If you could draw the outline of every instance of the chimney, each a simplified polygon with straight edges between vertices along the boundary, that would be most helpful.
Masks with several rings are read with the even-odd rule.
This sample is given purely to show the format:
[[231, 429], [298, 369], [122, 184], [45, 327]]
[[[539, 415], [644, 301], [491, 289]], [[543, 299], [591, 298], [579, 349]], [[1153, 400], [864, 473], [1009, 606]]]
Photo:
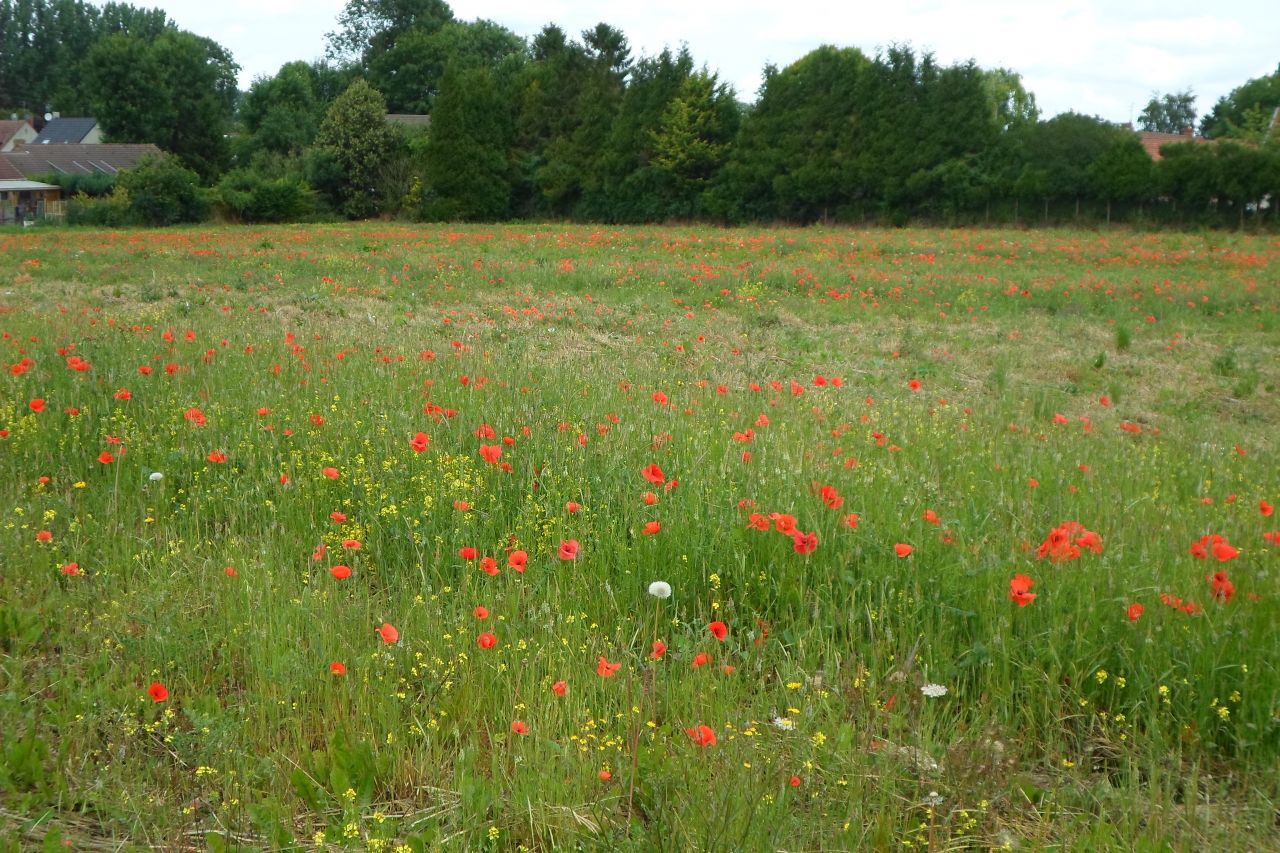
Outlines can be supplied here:
[[1181, 135], [1184, 137], [1191, 138], [1194, 134], [1194, 128], [1190, 126], [1182, 128]]

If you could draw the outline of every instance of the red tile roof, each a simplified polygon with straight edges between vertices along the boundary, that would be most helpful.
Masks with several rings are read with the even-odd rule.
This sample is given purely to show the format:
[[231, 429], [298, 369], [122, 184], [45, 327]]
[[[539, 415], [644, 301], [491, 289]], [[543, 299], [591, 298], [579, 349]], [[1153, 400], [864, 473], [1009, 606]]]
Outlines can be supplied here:
[[1143, 131], [1138, 133], [1139, 140], [1148, 154], [1155, 162], [1162, 159], [1159, 149], [1164, 145], [1182, 143], [1209, 144], [1211, 140], [1195, 135], [1189, 131], [1180, 134]]

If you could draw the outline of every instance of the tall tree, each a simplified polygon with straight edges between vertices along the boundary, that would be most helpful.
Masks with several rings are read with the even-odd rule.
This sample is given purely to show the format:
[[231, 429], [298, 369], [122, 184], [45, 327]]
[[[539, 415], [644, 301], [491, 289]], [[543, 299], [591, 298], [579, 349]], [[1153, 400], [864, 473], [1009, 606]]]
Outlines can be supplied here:
[[1202, 120], [1200, 128], [1203, 135], [1210, 138], [1234, 137], [1255, 142], [1265, 140], [1270, 143], [1280, 142], [1280, 131], [1274, 124], [1276, 112], [1280, 107], [1280, 65], [1274, 73], [1249, 80], [1218, 100], [1214, 107]]
[[338, 29], [326, 35], [329, 58], [341, 61], [358, 61], [367, 69], [376, 58], [395, 47], [401, 37], [412, 30], [432, 32], [454, 19], [452, 10], [445, 0], [349, 0], [338, 17]]
[[651, 131], [653, 148], [651, 165], [658, 178], [658, 193], [663, 217], [691, 218], [701, 213], [701, 198], [726, 161], [729, 145], [737, 133], [740, 116], [732, 89], [718, 81], [716, 75], [704, 69], [687, 77], [673, 99], [669, 101], [655, 129]]
[[486, 20], [471, 22], [449, 21], [437, 27], [416, 27], [401, 34], [392, 47], [371, 57], [367, 65], [369, 82], [385, 94], [390, 112], [427, 114], [432, 112], [434, 99], [439, 93], [446, 70], [451, 67], [496, 67], [511, 57], [523, 57], [526, 47], [524, 41], [506, 28]]
[[258, 77], [240, 101], [239, 112], [244, 132], [238, 155], [244, 162], [259, 151], [280, 155], [297, 155], [315, 140], [324, 110], [316, 96], [314, 70], [307, 63], [296, 61], [283, 65], [274, 77]]
[[397, 142], [395, 134], [385, 122], [386, 107], [381, 94], [361, 78], [356, 80], [330, 106], [317, 134], [315, 146], [310, 153], [310, 180], [313, 186], [327, 196], [332, 205], [346, 216], [353, 219], [368, 217], [379, 212], [385, 203], [382, 190], [382, 172], [392, 156]]
[[1189, 88], [1180, 92], [1161, 95], [1155, 92], [1140, 115], [1138, 124], [1141, 130], [1168, 133], [1181, 133], [1186, 129], [1194, 127], [1197, 115], [1194, 93]]
[[226, 132], [236, 97], [236, 65], [228, 52], [212, 40], [181, 31], [167, 30], [153, 40], [127, 33], [118, 33], [97, 41], [81, 65], [85, 89], [106, 137], [115, 142], [150, 142], [177, 156], [206, 181], [217, 175], [227, 160]]
[[510, 107], [493, 70], [482, 65], [468, 68], [451, 66], [446, 72], [433, 120], [426, 152], [428, 198], [425, 213], [432, 220], [495, 220], [509, 217], [512, 186], [508, 155], [512, 126]]

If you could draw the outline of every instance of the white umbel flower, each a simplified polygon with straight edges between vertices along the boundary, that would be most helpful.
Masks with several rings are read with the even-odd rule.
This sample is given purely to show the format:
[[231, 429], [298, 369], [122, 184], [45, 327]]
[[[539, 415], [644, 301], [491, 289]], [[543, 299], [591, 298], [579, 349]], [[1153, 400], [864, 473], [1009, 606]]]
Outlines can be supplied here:
[[943, 685], [935, 683], [926, 683], [920, 689], [924, 696], [932, 698], [939, 698], [948, 694], [948, 688]]

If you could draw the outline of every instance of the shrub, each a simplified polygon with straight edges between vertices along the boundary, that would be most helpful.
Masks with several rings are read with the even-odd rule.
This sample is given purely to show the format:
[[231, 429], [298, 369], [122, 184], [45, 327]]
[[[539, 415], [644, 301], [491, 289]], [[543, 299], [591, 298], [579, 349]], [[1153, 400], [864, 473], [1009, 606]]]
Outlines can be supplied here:
[[200, 191], [198, 177], [194, 172], [184, 167], [174, 157], [164, 156], [143, 158], [134, 169], [120, 173], [116, 184], [127, 193], [129, 201], [129, 217], [132, 222], [148, 225], [167, 225], [185, 222], [195, 222], [204, 219], [207, 213], [207, 202]]
[[314, 216], [316, 209], [314, 193], [304, 181], [296, 177], [266, 178], [252, 170], [238, 169], [226, 174], [216, 189], [216, 200], [227, 215], [248, 222], [286, 222], [302, 220]]
[[84, 225], [104, 227], [123, 227], [131, 221], [128, 192], [117, 185], [109, 195], [95, 197], [81, 191], [68, 200], [66, 207], [66, 222], [71, 225]]

